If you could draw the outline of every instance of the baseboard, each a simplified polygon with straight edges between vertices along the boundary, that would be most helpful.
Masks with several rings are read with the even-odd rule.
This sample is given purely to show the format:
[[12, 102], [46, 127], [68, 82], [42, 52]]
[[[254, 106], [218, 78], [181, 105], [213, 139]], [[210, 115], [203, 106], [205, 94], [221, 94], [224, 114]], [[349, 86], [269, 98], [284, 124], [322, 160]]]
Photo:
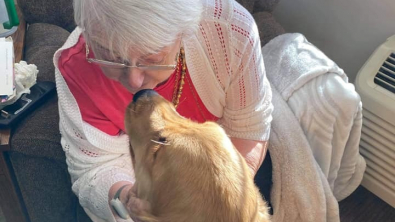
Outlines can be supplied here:
[[364, 177], [361, 184], [364, 187], [371, 192], [390, 205], [394, 208], [395, 208], [395, 192], [391, 190], [384, 186], [373, 177], [365, 173]]

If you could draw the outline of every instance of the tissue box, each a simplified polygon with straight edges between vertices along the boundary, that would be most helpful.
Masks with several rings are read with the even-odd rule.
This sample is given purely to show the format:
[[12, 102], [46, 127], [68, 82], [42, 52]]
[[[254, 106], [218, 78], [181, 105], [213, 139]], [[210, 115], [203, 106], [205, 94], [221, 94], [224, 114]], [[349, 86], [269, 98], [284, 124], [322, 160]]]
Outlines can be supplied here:
[[37, 67], [33, 64], [28, 64], [24, 61], [21, 60], [19, 63], [14, 63], [15, 59], [14, 60], [13, 42], [11, 36], [5, 39], [0, 37], [0, 110], [14, 103], [25, 94], [29, 94], [32, 86], [36, 84], [37, 75], [39, 71], [38, 72]]
[[0, 38], [0, 102], [4, 102], [4, 100], [7, 100], [15, 94], [14, 75], [14, 67], [13, 69], [14, 61], [14, 52], [12, 39], [10, 39]]
[[5, 39], [0, 37], [0, 110], [7, 106], [12, 104], [16, 102], [23, 94], [30, 94], [30, 87], [36, 84], [37, 75], [39, 71], [38, 72], [37, 67], [33, 64], [28, 64], [24, 61], [21, 60], [19, 63], [14, 63], [15, 59], [14, 60], [13, 42], [11, 36]]

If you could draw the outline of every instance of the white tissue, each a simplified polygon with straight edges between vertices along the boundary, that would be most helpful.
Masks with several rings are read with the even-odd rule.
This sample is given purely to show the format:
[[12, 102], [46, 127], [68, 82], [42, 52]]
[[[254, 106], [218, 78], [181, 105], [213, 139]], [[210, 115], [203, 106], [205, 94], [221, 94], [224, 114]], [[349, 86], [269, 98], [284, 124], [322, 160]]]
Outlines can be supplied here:
[[31, 86], [33, 86], [36, 82], [38, 72], [37, 67], [37, 66], [33, 64], [29, 64], [29, 65], [24, 61], [20, 61], [19, 63], [15, 63], [14, 65], [15, 79], [16, 84], [22, 89], [20, 90], [29, 90]]
[[13, 104], [15, 102], [25, 93], [29, 94], [30, 92], [30, 87], [31, 87], [36, 84], [37, 75], [39, 71], [36, 65], [32, 64], [28, 65], [25, 61], [21, 61], [18, 63], [14, 63], [15, 88], [15, 93], [14, 95], [9, 97], [7, 101], [3, 102], [0, 103], [0, 109], [4, 108], [5, 106]]

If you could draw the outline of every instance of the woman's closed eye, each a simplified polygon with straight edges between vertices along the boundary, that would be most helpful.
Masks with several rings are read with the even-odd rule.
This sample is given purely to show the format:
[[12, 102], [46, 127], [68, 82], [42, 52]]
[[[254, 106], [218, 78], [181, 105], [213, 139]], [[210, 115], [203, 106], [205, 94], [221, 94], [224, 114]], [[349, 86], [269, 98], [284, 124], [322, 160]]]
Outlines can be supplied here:
[[130, 62], [127, 60], [123, 59], [120, 57], [116, 57], [114, 60], [115, 63], [119, 63], [127, 65], [130, 65]]
[[141, 62], [137, 63], [140, 65], [158, 65], [163, 64], [165, 59], [164, 58], [166, 57], [158, 57], [160, 58], [156, 58], [146, 59]]
[[98, 59], [111, 62], [115, 63], [119, 63], [127, 65], [129, 64], [129, 61], [128, 61], [124, 59], [119, 56], [116, 56], [112, 57], [106, 54], [107, 55], [103, 55]]

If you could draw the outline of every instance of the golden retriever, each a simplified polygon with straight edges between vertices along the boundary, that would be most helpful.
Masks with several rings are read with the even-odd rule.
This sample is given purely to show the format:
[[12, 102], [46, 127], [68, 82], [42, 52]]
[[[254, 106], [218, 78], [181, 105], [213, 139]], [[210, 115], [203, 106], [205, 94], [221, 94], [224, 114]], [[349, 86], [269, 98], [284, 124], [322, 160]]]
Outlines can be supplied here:
[[213, 122], [208, 122], [201, 124], [194, 122], [179, 115], [172, 104], [152, 90], [144, 90], [136, 93], [134, 100], [127, 108], [125, 118], [125, 127], [130, 139], [130, 148], [136, 179], [137, 197], [143, 200], [147, 200], [151, 205], [151, 212], [141, 212], [136, 216], [142, 221], [178, 222], [264, 222], [269, 221], [268, 209], [253, 181], [253, 178], [244, 159], [235, 148], [223, 129], [217, 124]]

